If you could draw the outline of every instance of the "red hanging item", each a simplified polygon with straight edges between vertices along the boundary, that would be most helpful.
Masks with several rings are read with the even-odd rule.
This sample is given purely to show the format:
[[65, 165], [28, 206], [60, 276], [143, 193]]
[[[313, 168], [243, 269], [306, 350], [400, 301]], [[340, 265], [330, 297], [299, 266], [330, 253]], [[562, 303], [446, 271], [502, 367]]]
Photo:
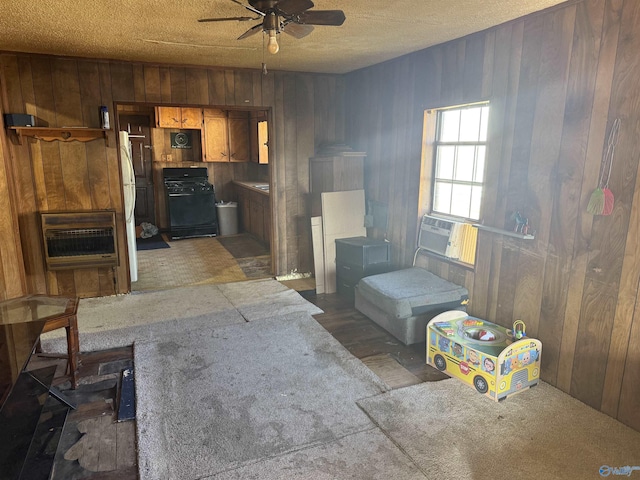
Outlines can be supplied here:
[[616, 118], [613, 123], [609, 136], [607, 150], [602, 160], [599, 184], [598, 188], [593, 192], [586, 210], [595, 215], [609, 215], [613, 212], [614, 204], [614, 197], [613, 193], [609, 188], [609, 183], [615, 151], [615, 147], [617, 143], [620, 124], [620, 119]]

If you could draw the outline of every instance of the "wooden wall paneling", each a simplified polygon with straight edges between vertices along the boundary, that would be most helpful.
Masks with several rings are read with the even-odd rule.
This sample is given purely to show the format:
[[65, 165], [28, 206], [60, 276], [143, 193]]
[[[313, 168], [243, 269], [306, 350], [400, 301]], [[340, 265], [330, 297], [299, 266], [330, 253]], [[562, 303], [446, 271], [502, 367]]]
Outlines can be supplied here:
[[516, 289], [519, 257], [520, 251], [514, 247], [514, 240], [509, 239], [505, 239], [502, 246], [502, 250], [494, 252], [502, 257], [499, 263], [500, 270], [494, 273], [499, 274], [500, 281], [497, 293], [497, 302], [495, 322], [504, 326], [511, 325], [515, 319], [513, 313], [514, 312], [515, 294]]
[[578, 331], [579, 340], [576, 345], [570, 391], [571, 395], [596, 409], [600, 408], [603, 392], [604, 381], [606, 370], [607, 355], [611, 338], [613, 319], [617, 298], [616, 289], [588, 278], [585, 284]]
[[546, 378], [553, 384], [557, 383], [560, 360], [563, 354], [562, 348], [565, 314], [569, 300], [571, 273], [577, 224], [580, 212], [584, 207], [580, 201], [589, 136], [590, 116], [592, 110], [600, 46], [603, 17], [602, 4], [586, 3], [577, 4], [574, 38], [567, 84], [567, 97], [557, 173], [558, 182], [553, 190], [555, 194], [550, 228], [548, 258], [554, 268], [547, 267], [544, 281], [545, 285], [540, 320], [541, 325], [539, 337], [545, 347], [542, 369]]
[[193, 105], [204, 105], [209, 104], [209, 89], [208, 74], [206, 70], [202, 68], [190, 68], [186, 70], [185, 76], [187, 91], [187, 103]]
[[[118, 152], [117, 135], [114, 131], [110, 140], [110, 145], [108, 149], [104, 144], [100, 144], [105, 153], [105, 163], [103, 167], [106, 171], [106, 180], [109, 186], [109, 208], [115, 209], [117, 226], [124, 225], [123, 199], [120, 162]], [[117, 235], [118, 250], [120, 254], [120, 266], [114, 271], [103, 268], [98, 270], [99, 282], [101, 295], [110, 295], [116, 293], [125, 293], [130, 291], [130, 286], [128, 268], [128, 260], [124, 256], [128, 249], [125, 229], [118, 227], [116, 231]], [[114, 102], [131, 101], [131, 82], [128, 88], [124, 82], [113, 82], [114, 66], [116, 67], [115, 74], [132, 79], [128, 75], [129, 70], [117, 63], [109, 63], [100, 63], [99, 67], [100, 73], [100, 85], [101, 105], [114, 106], [110, 109], [113, 117], [117, 111]], [[112, 120], [113, 127], [115, 131], [116, 118]], [[97, 157], [90, 161], [96, 162]]]
[[[278, 187], [275, 192], [270, 192], [273, 201], [275, 197], [275, 206], [276, 233], [273, 240], [277, 242], [277, 257], [279, 261], [278, 267], [274, 273], [281, 275], [288, 273], [289, 262], [287, 254], [288, 250], [287, 187], [286, 180], [287, 180], [285, 147], [286, 143], [285, 130], [285, 96], [283, 84], [283, 74], [275, 73], [272, 80], [273, 86], [273, 100], [274, 108], [272, 112], [273, 129], [270, 133], [270, 160], [274, 158], [274, 162], [270, 162], [271, 175]], [[275, 139], [275, 145], [271, 141]]]
[[[16, 193], [13, 186], [13, 178], [11, 166], [11, 156], [7, 142], [6, 132], [3, 128], [0, 135], [0, 178], [0, 300], [21, 296], [27, 292], [27, 287], [18, 219], [18, 213], [15, 201]], [[0, 82], [2, 89], [2, 105], [7, 104], [4, 82]], [[0, 105], [0, 115], [7, 111]], [[2, 67], [4, 68], [4, 61]]]
[[555, 384], [557, 380], [557, 370], [561, 349], [563, 325], [563, 314], [566, 309], [569, 277], [570, 258], [548, 254], [546, 260], [542, 290], [542, 297], [540, 303], [539, 322], [537, 334], [531, 333], [543, 342], [544, 350], [541, 366], [541, 374], [547, 382]]
[[225, 75], [223, 70], [214, 69], [208, 71], [208, 92], [209, 100], [211, 105], [225, 105]]
[[342, 144], [346, 143], [346, 138], [345, 134], [346, 126], [346, 106], [345, 102], [346, 84], [344, 77], [340, 76], [331, 76], [330, 79], [335, 83], [334, 108], [333, 112], [335, 129], [334, 132], [335, 137], [334, 138], [335, 143]]
[[[528, 172], [528, 184], [529, 196], [524, 213], [536, 230], [536, 241], [523, 243], [523, 247], [535, 253], [530, 257], [521, 253], [520, 259], [535, 259], [531, 267], [524, 266], [538, 278], [530, 285], [526, 285], [524, 290], [516, 289], [517, 302], [514, 311], [515, 318], [524, 318], [522, 314], [528, 314], [531, 320], [525, 320], [530, 334], [539, 339], [545, 344], [545, 357], [540, 376], [547, 381], [555, 382], [556, 374], [555, 366], [559, 355], [560, 343], [558, 337], [562, 330], [562, 314], [564, 310], [566, 295], [566, 284], [571, 257], [554, 255], [553, 248], [548, 247], [551, 226], [554, 216], [563, 212], [553, 206], [557, 202], [562, 180], [559, 176], [559, 155], [563, 130], [556, 127], [565, 121], [565, 109], [573, 33], [575, 22], [575, 7], [558, 10], [546, 16], [543, 31], [544, 35], [538, 79], [539, 84], [532, 138], [532, 147]], [[558, 218], [558, 222], [563, 223], [565, 218]], [[545, 270], [545, 262], [550, 263]], [[539, 254], [546, 251], [547, 255]]]
[[[614, 221], [614, 232], [624, 233], [624, 250], [618, 250], [622, 267], [620, 273], [617, 307], [615, 312], [611, 344], [607, 361], [608, 365], [601, 408], [606, 412], [615, 412], [615, 404], [619, 403], [620, 413], [630, 425], [640, 426], [640, 402], [637, 394], [640, 390], [635, 384], [640, 373], [640, 364], [636, 361], [639, 349], [636, 344], [628, 342], [638, 316], [630, 314], [637, 303], [640, 281], [640, 253], [638, 249], [638, 232], [640, 228], [639, 212], [640, 206], [640, 182], [638, 168], [640, 148], [635, 141], [622, 141], [621, 149], [616, 149], [610, 187], [615, 194]], [[620, 135], [622, 139], [637, 139], [640, 135], [640, 126], [637, 121], [640, 104], [640, 87], [632, 79], [640, 70], [640, 62], [634, 53], [640, 46], [640, 38], [637, 34], [640, 23], [640, 8], [637, 2], [625, 2], [620, 24], [620, 42], [618, 46], [609, 118], [621, 118]], [[622, 378], [622, 390], [619, 395], [616, 388]], [[627, 357], [623, 370], [621, 359]]]
[[[497, 29], [495, 33], [495, 58], [489, 63], [493, 66], [492, 86], [482, 88], [486, 91], [490, 89], [493, 94], [490, 100], [490, 121], [488, 135], [490, 140], [487, 151], [485, 171], [485, 179], [495, 179], [495, 181], [488, 181], [483, 193], [483, 209], [480, 216], [487, 225], [497, 225], [496, 218], [502, 219], [504, 214], [496, 213], [500, 199], [504, 198], [505, 184], [509, 176], [509, 157], [511, 144], [506, 140], [512, 138], [513, 126], [513, 113], [515, 101], [509, 93], [514, 81], [517, 83], [521, 42], [514, 46], [512, 41], [513, 23]], [[484, 231], [479, 233], [475, 268], [476, 274], [482, 281], [474, 282], [473, 301], [471, 308], [475, 315], [481, 318], [495, 318], [495, 309], [489, 314], [490, 305], [496, 306], [496, 302], [491, 302], [491, 293], [496, 294], [499, 279], [498, 275], [491, 275], [492, 269], [499, 272], [501, 255], [493, 255], [495, 241], [499, 241], [497, 252], [502, 251], [501, 238]], [[514, 51], [517, 55], [514, 59]]]
[[450, 42], [443, 45], [443, 60], [440, 105], [437, 106], [450, 106], [462, 103], [463, 93], [464, 64], [465, 52], [465, 43], [463, 39]]
[[[561, 352], [558, 368], [557, 386], [566, 392], [570, 391], [578, 329], [580, 308], [584, 289], [584, 278], [591, 248], [590, 244], [593, 216], [586, 212], [586, 206], [593, 191], [598, 182], [600, 163], [604, 149], [607, 125], [607, 116], [610, 100], [619, 31], [619, 23], [622, 7], [622, 0], [615, 0], [604, 4], [604, 16], [595, 84], [595, 91], [590, 119], [589, 133], [580, 200], [580, 207], [576, 226], [573, 257], [563, 329]], [[602, 2], [595, 1], [591, 9], [602, 8]]]
[[246, 71], [234, 71], [234, 93], [235, 97], [232, 105], [241, 106], [249, 106], [253, 104], [253, 76], [252, 72]]
[[[488, 36], [486, 32], [482, 32], [465, 37], [464, 44], [464, 63], [462, 79], [462, 98], [464, 102], [475, 102], [482, 99], [483, 85], [485, 66], [485, 41]], [[488, 69], [489, 72], [493, 70]]]
[[[13, 149], [7, 143], [5, 166], [7, 173], [7, 181], [11, 180], [12, 188], [7, 191], [8, 198], [13, 204], [11, 209], [6, 213], [15, 215], [16, 224], [10, 223], [11, 217], [5, 218], [6, 225], [15, 226], [15, 232], [7, 232], [7, 238], [10, 242], [17, 233], [23, 255], [19, 258], [25, 263], [20, 266], [23, 281], [26, 273], [27, 285], [21, 284], [19, 289], [28, 289], [42, 287], [42, 281], [38, 284], [37, 280], [32, 275], [42, 271], [41, 262], [42, 257], [38, 255], [39, 249], [39, 230], [35, 215], [31, 213], [35, 210], [36, 198], [34, 190], [32, 165], [29, 158], [29, 149], [27, 145], [18, 146], [12, 144]], [[2, 72], [4, 77], [3, 88], [3, 102], [9, 112], [24, 112], [24, 103], [29, 100], [33, 101], [33, 89], [31, 81], [21, 81], [21, 73], [30, 73], [29, 65], [19, 61], [14, 57], [4, 57], [2, 63]], [[7, 268], [8, 273], [15, 270], [9, 267], [14, 259], [6, 258]]]
[[517, 274], [513, 312], [511, 319], [503, 318], [506, 323], [504, 326], [512, 325], [513, 321], [517, 319], [521, 319], [526, 323], [527, 329], [527, 333], [535, 338], [538, 338], [539, 332], [539, 325], [540, 311], [542, 299], [543, 287], [542, 279], [545, 271], [545, 258], [536, 254], [521, 249], [518, 259]]
[[[622, 380], [622, 386], [619, 396], [619, 409], [616, 413], [619, 420], [637, 430], [640, 430], [640, 409], [638, 405], [640, 396], [638, 380], [638, 371], [640, 363], [640, 296], [638, 294], [631, 319], [632, 327], [629, 337], [624, 373]], [[606, 388], [611, 377], [615, 380], [615, 375], [611, 373], [608, 368], [605, 385], [604, 397], [609, 396], [609, 392]], [[612, 401], [603, 397], [603, 409], [606, 413], [607, 404]], [[615, 388], [610, 396], [616, 399], [618, 391]], [[618, 352], [619, 348], [615, 348], [612, 353]], [[614, 323], [614, 333], [616, 328]], [[618, 366], [614, 363], [614, 367]]]
[[262, 77], [264, 76], [261, 71], [255, 71], [251, 73], [251, 78], [250, 82], [251, 86], [251, 106], [259, 106], [263, 105], [262, 94]]
[[296, 118], [296, 79], [294, 75], [285, 72], [281, 77], [283, 93], [283, 107], [284, 141], [282, 148], [282, 152], [284, 160], [285, 175], [286, 199], [284, 204], [286, 219], [286, 242], [288, 246], [286, 255], [287, 263], [287, 272], [291, 272], [297, 263], [299, 252], [299, 237], [297, 217], [299, 215], [297, 194], [298, 176], [297, 142], [298, 140]]
[[52, 59], [52, 78], [54, 102], [55, 102], [56, 122], [55, 126], [78, 126], [82, 127], [82, 112], [80, 92], [78, 76], [78, 62], [72, 59], [58, 58]]
[[[480, 98], [485, 99], [492, 97], [493, 88], [494, 64], [497, 60], [495, 55], [497, 30], [487, 31], [484, 40], [483, 65], [480, 72], [482, 76], [482, 86], [480, 92]], [[513, 24], [509, 24], [510, 28]]]
[[163, 66], [159, 68], [159, 78], [160, 86], [159, 84], [160, 92], [160, 103], [171, 103], [171, 90], [172, 92], [171, 83], [171, 68]]
[[235, 75], [234, 71], [229, 69], [224, 69], [224, 101], [223, 105], [233, 105], [235, 100]]
[[[295, 155], [297, 170], [297, 223], [299, 254], [298, 266], [301, 273], [313, 272], [313, 251], [311, 243], [311, 236], [310, 211], [307, 205], [307, 200], [310, 192], [309, 169], [309, 158], [313, 156], [315, 151], [315, 128], [313, 111], [315, 111], [314, 80], [311, 75], [300, 75], [295, 86], [295, 95], [296, 151]], [[330, 102], [335, 105], [335, 99], [318, 98], [319, 102]]]
[[336, 84], [332, 79], [321, 76], [316, 76], [313, 82], [313, 86], [316, 97], [320, 100], [316, 103], [314, 111], [315, 141], [316, 145], [321, 148], [323, 145], [336, 143], [335, 127], [335, 119], [332, 113], [337, 103], [329, 100], [335, 97]]
[[101, 292], [100, 271], [105, 269], [93, 268], [81, 268], [73, 270], [73, 275], [75, 295], [83, 297], [93, 297], [100, 296], [101, 293], [105, 294], [114, 293], [115, 289], [114, 287], [110, 288], [108, 292]]
[[131, 103], [135, 101], [135, 95], [132, 87], [134, 79], [133, 74], [133, 65], [129, 63], [119, 62], [112, 62], [109, 64], [110, 72], [110, 77], [108, 81], [111, 85], [111, 89], [114, 100], [124, 103]]
[[143, 65], [139, 64], [135, 64], [132, 66], [133, 80], [133, 89], [134, 101], [139, 102], [146, 102], [146, 91], [145, 84], [144, 69]]
[[410, 215], [401, 215], [400, 234], [398, 245], [398, 264], [406, 264], [412, 260], [416, 243], [416, 222], [412, 220], [418, 217], [418, 204], [411, 199], [418, 199], [420, 168], [422, 128], [422, 110], [415, 105], [415, 67], [413, 62], [404, 62], [399, 72], [402, 77], [402, 81], [407, 93], [402, 100], [402, 122], [397, 126], [400, 130], [399, 152], [405, 166], [398, 172], [397, 181], [399, 182], [395, 190], [400, 192], [399, 198], [407, 211], [413, 213]]
[[525, 243], [526, 247], [531, 246], [541, 252], [547, 248], [554, 198], [549, 192], [557, 193], [557, 168], [562, 132], [556, 125], [562, 125], [566, 99], [568, 71], [575, 20], [575, 5], [549, 13], [545, 17], [539, 69], [537, 77], [538, 85], [533, 128], [531, 136], [531, 151], [528, 172], [528, 197], [523, 214], [528, 217], [532, 226], [536, 231], [536, 241]]
[[512, 148], [508, 182], [509, 188], [506, 194], [506, 218], [502, 220], [504, 224], [495, 224], [499, 228], [509, 228], [509, 215], [515, 211], [519, 211], [528, 216], [525, 208], [528, 195], [527, 175], [532, 143], [532, 135], [534, 123], [538, 84], [537, 77], [539, 69], [541, 45], [543, 35], [544, 17], [530, 17], [525, 20], [523, 38], [522, 60], [520, 64], [520, 69], [514, 130], [513, 148]]
[[160, 67], [156, 66], [144, 65], [143, 68], [144, 83], [145, 89], [145, 101], [151, 103], [162, 103], [162, 97]]
[[187, 104], [187, 94], [186, 75], [185, 68], [175, 67], [170, 67], [170, 79], [171, 91], [170, 102], [173, 104]]

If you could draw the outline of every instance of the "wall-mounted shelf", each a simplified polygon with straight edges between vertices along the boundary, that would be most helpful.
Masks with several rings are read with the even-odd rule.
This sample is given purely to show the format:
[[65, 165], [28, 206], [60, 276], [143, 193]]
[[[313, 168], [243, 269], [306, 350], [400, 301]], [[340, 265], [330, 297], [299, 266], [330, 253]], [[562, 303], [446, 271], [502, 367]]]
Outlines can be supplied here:
[[506, 230], [500, 229], [479, 224], [474, 224], [472, 225], [480, 230], [482, 230], [506, 236], [527, 240], [531, 240], [535, 239], [535, 236], [530, 234], [524, 234]]
[[45, 141], [65, 141], [63, 142], [74, 141], [86, 142], [102, 138], [104, 138], [107, 146], [109, 147], [107, 129], [76, 127], [69, 127], [65, 128], [55, 127], [19, 127], [13, 126], [8, 128], [16, 133], [19, 145], [22, 145], [22, 137], [26, 136]]

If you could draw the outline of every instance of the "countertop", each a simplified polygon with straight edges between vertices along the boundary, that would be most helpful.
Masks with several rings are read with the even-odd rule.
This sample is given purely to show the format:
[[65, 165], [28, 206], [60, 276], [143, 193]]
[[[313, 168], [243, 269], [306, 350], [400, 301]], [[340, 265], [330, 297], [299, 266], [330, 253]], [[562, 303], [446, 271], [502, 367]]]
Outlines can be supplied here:
[[236, 185], [247, 189], [253, 191], [260, 193], [266, 196], [269, 196], [269, 184], [265, 182], [251, 181], [239, 181], [235, 180], [232, 182]]

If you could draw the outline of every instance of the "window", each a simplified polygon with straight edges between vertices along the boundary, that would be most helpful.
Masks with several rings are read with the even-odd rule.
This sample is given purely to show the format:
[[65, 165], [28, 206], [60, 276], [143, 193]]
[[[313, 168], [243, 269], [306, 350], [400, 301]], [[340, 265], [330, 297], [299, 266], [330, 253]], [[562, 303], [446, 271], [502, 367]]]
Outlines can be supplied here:
[[435, 138], [433, 138], [433, 175], [432, 212], [475, 220], [480, 220], [481, 205], [483, 189], [489, 109], [489, 105], [485, 103], [439, 110], [426, 114], [431, 115], [435, 114]]

